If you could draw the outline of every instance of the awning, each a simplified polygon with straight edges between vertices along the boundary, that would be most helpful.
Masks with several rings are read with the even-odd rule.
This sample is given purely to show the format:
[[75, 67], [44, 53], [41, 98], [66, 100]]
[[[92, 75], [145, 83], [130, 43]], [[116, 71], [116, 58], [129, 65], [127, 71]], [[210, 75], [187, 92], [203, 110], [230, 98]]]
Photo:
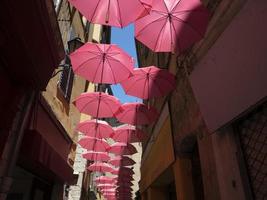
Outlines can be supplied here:
[[53, 149], [43, 138], [39, 132], [32, 130], [27, 130], [24, 137], [22, 142], [21, 151], [19, 159], [19, 164], [36, 174], [42, 177], [52, 180], [54, 179], [71, 184], [76, 180], [76, 176], [73, 174], [73, 170], [71, 166], [67, 162], [67, 160], [65, 160], [55, 151]]

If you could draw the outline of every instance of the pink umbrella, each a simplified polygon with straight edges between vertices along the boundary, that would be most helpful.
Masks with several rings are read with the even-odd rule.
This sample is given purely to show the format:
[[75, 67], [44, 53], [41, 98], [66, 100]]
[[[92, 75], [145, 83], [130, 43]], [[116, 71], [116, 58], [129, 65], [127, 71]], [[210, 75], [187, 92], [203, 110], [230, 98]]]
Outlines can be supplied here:
[[103, 184], [105, 185], [97, 185], [97, 189], [98, 188], [101, 190], [105, 188], [108, 189], [114, 189], [117, 187], [114, 185], [109, 185]]
[[175, 52], [179, 54], [185, 49], [189, 47], [194, 43], [202, 39], [205, 33], [208, 23], [209, 13], [199, 0], [157, 0], [153, 1], [151, 10], [149, 15], [146, 16], [137, 21], [135, 25], [135, 35], [137, 39], [151, 49], [156, 52]]
[[107, 183], [112, 184], [115, 182], [116, 182], [116, 178], [113, 178], [105, 176], [101, 176], [99, 177], [94, 179], [95, 182], [98, 183], [104, 183], [109, 184]]
[[130, 181], [126, 182], [120, 181], [122, 182], [118, 182], [118, 186], [132, 186], [135, 185], [131, 182]]
[[129, 186], [120, 186], [116, 189], [119, 191], [132, 191], [133, 189]]
[[110, 146], [104, 139], [100, 139], [92, 137], [84, 137], [78, 141], [78, 144], [82, 147], [88, 150], [98, 151], [102, 152], [106, 152], [110, 147]]
[[99, 120], [87, 120], [78, 124], [76, 130], [86, 135], [91, 137], [102, 138], [108, 138], [113, 134], [113, 130], [112, 128], [107, 122]]
[[144, 99], [150, 99], [155, 97], [159, 97], [163, 96], [167, 94], [174, 89], [176, 85], [175, 76], [164, 69], [160, 69], [154, 66], [148, 66], [150, 67], [137, 68], [133, 70], [133, 76], [130, 77], [126, 80], [121, 83], [123, 88], [124, 88], [126, 94], [138, 97]]
[[101, 192], [108, 194], [108, 193], [113, 194], [111, 193], [116, 193], [116, 189], [102, 189]]
[[133, 170], [129, 168], [123, 167], [118, 168], [120, 169], [115, 169], [111, 172], [114, 174], [121, 176], [128, 176], [126, 175], [130, 176], [134, 174]]
[[114, 133], [111, 138], [117, 142], [131, 143], [143, 141], [141, 140], [143, 139], [145, 134], [139, 129], [138, 130], [135, 126], [127, 125], [121, 125], [121, 126], [114, 128]]
[[108, 153], [104, 152], [100, 152], [90, 151], [85, 153], [84, 154], [83, 152], [82, 157], [88, 160], [95, 161], [106, 161], [110, 160], [110, 155], [109, 157]]
[[149, 124], [155, 121], [158, 117], [158, 113], [156, 109], [152, 107], [148, 108], [145, 104], [139, 103], [124, 103], [120, 108], [115, 114], [116, 118], [121, 122], [130, 124], [135, 125], [142, 125]]
[[117, 156], [117, 157], [110, 159], [109, 162], [110, 164], [117, 167], [124, 166], [130, 166], [135, 164], [136, 162], [130, 158], [125, 156]]
[[114, 169], [112, 166], [106, 163], [98, 162], [91, 164], [87, 169], [90, 171], [105, 172], [112, 172]]
[[144, 7], [149, 11], [151, 10], [153, 0], [140, 0]]
[[133, 175], [128, 174], [130, 175], [122, 175], [124, 176], [120, 175], [119, 176], [119, 177], [117, 181], [118, 182], [122, 182], [133, 181], [134, 180], [132, 176]]
[[111, 84], [118, 83], [125, 79], [126, 79], [130, 76], [133, 69], [134, 63], [134, 59], [121, 49], [115, 45], [101, 44], [91, 43], [87, 43], [81, 47], [71, 54], [70, 57], [73, 69], [73, 71], [77, 74], [94, 83], [106, 83]]
[[90, 1], [78, 0], [69, 0], [70, 3], [81, 12], [81, 14], [87, 18], [87, 20], [93, 23], [107, 25], [111, 26], [122, 27], [126, 26], [137, 19], [144, 10], [145, 8], [144, 7], [139, 0], [133, 0], [129, 1], [121, 0], [103, 0], [105, 1], [97, 0]]
[[90, 93], [84, 93], [79, 96], [75, 101], [74, 103], [75, 105], [81, 113], [84, 113], [94, 117], [100, 118], [113, 117], [114, 113], [119, 109], [120, 105], [121, 105], [119, 100], [115, 97], [102, 92], [94, 92]]
[[113, 153], [119, 155], [131, 155], [137, 153], [137, 150], [136, 149], [132, 144], [128, 143], [121, 143], [115, 142], [117, 143], [112, 144], [108, 150], [108, 152]]

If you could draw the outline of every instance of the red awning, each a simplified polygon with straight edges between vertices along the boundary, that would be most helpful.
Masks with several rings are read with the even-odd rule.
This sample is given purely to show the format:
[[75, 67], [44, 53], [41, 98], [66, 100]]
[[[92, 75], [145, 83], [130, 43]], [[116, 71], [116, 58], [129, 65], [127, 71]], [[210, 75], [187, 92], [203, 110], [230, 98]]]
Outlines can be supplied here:
[[29, 130], [25, 132], [25, 135], [22, 142], [20, 157], [19, 160], [19, 164], [21, 164], [25, 167], [30, 170], [34, 173], [41, 176], [45, 176], [45, 178], [52, 179], [57, 179], [63, 182], [66, 182], [70, 184], [75, 181], [76, 177], [73, 173], [72, 167], [68, 165], [67, 160], [63, 159], [43, 138], [39, 132], [33, 130]]

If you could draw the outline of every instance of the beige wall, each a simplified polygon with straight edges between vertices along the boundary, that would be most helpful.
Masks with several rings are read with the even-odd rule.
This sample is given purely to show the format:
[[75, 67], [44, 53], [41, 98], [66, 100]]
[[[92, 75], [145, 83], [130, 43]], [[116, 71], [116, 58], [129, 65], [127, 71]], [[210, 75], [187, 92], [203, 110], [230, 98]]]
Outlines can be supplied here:
[[[48, 103], [53, 111], [55, 115], [65, 129], [70, 138], [76, 143], [78, 134], [74, 131], [78, 122], [79, 123], [81, 116], [79, 112], [72, 103], [80, 94], [86, 90], [89, 91], [94, 91], [94, 85], [90, 83], [88, 88], [86, 88], [86, 80], [81, 77], [75, 75], [74, 79], [73, 84], [72, 92], [70, 102], [65, 99], [58, 85], [60, 77], [61, 71], [55, 77], [51, 78], [47, 86], [46, 91], [42, 93], [45, 99]], [[67, 0], [63, 0], [60, 8], [58, 14], [58, 21], [65, 49], [67, 49], [67, 42], [71, 39], [70, 36], [72, 26], [75, 31], [74, 37], [78, 37], [84, 42], [86, 42], [84, 26], [82, 20], [77, 10], [73, 16], [72, 23], [70, 23], [71, 16], [69, 12], [68, 2]], [[90, 27], [89, 33], [87, 33], [88, 40], [89, 42], [93, 38], [98, 41], [100, 40], [101, 27], [95, 26], [91, 24]], [[74, 162], [74, 152], [71, 152], [70, 158]], [[56, 71], [61, 70], [63, 67], [59, 67]], [[81, 117], [85, 119], [85, 116]]]

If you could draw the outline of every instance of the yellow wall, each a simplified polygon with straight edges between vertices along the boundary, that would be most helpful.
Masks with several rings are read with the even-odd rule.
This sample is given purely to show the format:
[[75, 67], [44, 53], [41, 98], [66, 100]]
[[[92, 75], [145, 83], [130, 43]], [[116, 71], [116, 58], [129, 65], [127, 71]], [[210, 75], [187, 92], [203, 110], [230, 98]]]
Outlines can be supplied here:
[[[83, 92], [86, 90], [90, 92], [94, 91], [94, 84], [89, 84], [89, 88], [86, 88], [86, 80], [81, 77], [75, 75], [73, 82], [73, 86], [72, 91], [70, 102], [67, 102], [58, 86], [61, 71], [55, 77], [51, 78], [47, 86], [46, 90], [42, 94], [50, 106], [55, 115], [62, 125], [71, 139], [76, 143], [78, 134], [75, 131], [76, 125], [81, 121], [81, 115], [72, 102]], [[67, 43], [70, 38], [70, 31], [72, 26], [75, 31], [75, 37], [79, 37], [85, 43], [85, 34], [82, 22], [78, 12], [76, 11], [73, 18], [72, 23], [69, 22], [70, 17], [68, 5], [67, 0], [63, 0], [62, 5], [59, 11], [58, 16], [58, 21], [60, 29], [62, 36], [63, 44], [67, 50]], [[90, 26], [90, 30], [88, 34], [88, 41], [92, 40], [93, 36], [95, 40], [99, 40], [101, 31], [101, 27], [97, 26], [96, 25], [96, 29], [92, 23]], [[75, 152], [71, 152], [70, 159], [74, 161], [74, 156]], [[83, 115], [82, 120], [90, 118], [89, 116]], [[56, 71], [63, 69], [59, 67]]]
[[153, 145], [150, 150], [149, 154], [147, 156], [146, 160], [142, 161], [141, 171], [141, 175], [140, 188], [141, 193], [147, 189], [156, 179], [159, 175], [163, 172], [174, 162], [175, 158], [174, 152], [173, 149], [173, 143], [172, 139], [170, 121], [170, 117], [167, 117], [164, 122], [160, 130], [159, 134], [155, 140]]

